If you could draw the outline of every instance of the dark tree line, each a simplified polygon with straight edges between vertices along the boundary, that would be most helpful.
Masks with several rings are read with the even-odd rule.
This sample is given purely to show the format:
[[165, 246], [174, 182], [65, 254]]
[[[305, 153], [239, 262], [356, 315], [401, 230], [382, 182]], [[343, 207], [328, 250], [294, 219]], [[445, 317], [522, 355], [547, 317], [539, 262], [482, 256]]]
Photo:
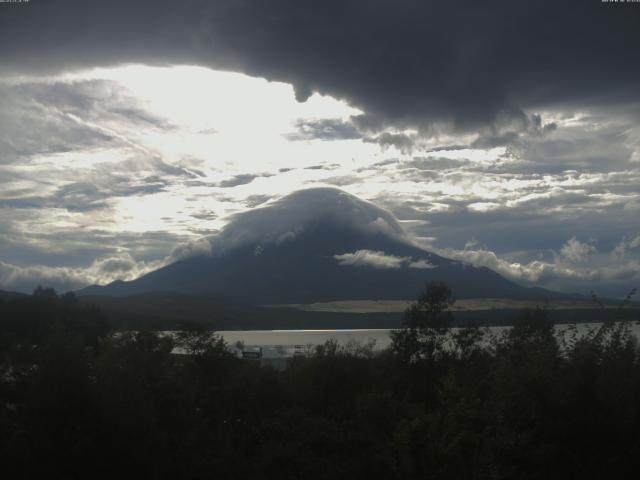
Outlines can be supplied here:
[[79, 304], [72, 295], [57, 296], [52, 290], [38, 289], [31, 297], [0, 302], [0, 460], [5, 478], [133, 478], [308, 479], [615, 478], [640, 467], [640, 354], [627, 323], [611, 320], [584, 336], [571, 329], [559, 337], [541, 309], [525, 312], [512, 328], [496, 338], [481, 328], [450, 329], [452, 296], [446, 285], [433, 284], [406, 313], [405, 328], [394, 333], [390, 350], [375, 354], [370, 346], [324, 343], [308, 357], [294, 357], [282, 372], [236, 358], [217, 335], [197, 328], [168, 338], [149, 331], [112, 334], [99, 310]]

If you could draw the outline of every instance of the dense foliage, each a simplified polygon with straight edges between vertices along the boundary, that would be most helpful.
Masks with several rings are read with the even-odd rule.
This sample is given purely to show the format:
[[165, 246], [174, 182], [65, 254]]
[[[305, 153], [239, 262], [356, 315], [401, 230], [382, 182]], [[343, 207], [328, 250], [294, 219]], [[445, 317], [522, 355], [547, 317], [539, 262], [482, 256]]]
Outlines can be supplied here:
[[494, 338], [481, 328], [450, 329], [452, 293], [443, 285], [431, 285], [406, 315], [406, 328], [395, 333], [390, 350], [375, 354], [369, 346], [328, 343], [317, 348], [309, 357], [294, 357], [282, 372], [234, 356], [217, 336], [207, 331], [186, 331], [173, 338], [151, 332], [109, 333], [100, 311], [80, 305], [72, 295], [58, 296], [52, 290], [38, 289], [32, 297], [0, 302], [0, 458], [6, 478], [212, 478], [227, 479], [452, 478], [614, 478], [640, 466], [640, 354], [628, 324], [611, 320], [584, 336], [572, 329], [559, 336], [541, 310], [525, 312], [513, 328]]

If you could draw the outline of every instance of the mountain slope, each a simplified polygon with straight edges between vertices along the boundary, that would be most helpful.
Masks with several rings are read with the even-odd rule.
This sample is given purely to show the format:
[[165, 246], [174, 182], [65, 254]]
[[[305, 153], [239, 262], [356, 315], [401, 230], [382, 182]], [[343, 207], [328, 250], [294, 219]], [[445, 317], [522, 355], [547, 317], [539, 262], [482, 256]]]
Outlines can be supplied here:
[[296, 192], [268, 206], [237, 215], [218, 236], [210, 238], [205, 252], [175, 262], [130, 282], [117, 282], [101, 287], [95, 286], [82, 290], [80, 294], [123, 296], [156, 291], [166, 291], [206, 295], [212, 297], [255, 304], [304, 303], [338, 300], [375, 299], [413, 299], [423, 288], [427, 281], [445, 281], [459, 298], [495, 297], [521, 299], [554, 299], [563, 295], [539, 289], [525, 288], [486, 268], [478, 268], [440, 257], [417, 246], [389, 213], [369, 203], [336, 189], [322, 188]]

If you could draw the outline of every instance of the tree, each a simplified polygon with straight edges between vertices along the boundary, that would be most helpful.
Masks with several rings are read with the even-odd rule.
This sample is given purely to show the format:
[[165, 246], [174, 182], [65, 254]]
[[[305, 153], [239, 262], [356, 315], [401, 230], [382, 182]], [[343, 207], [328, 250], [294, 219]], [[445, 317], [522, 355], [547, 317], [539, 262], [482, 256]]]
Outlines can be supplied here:
[[426, 285], [425, 291], [421, 294], [416, 303], [412, 304], [405, 312], [404, 328], [391, 333], [392, 341], [391, 350], [407, 363], [412, 363], [422, 359], [432, 360], [437, 356], [442, 353], [445, 346], [445, 337], [454, 318], [450, 309], [455, 302], [450, 288], [444, 282], [433, 282]]

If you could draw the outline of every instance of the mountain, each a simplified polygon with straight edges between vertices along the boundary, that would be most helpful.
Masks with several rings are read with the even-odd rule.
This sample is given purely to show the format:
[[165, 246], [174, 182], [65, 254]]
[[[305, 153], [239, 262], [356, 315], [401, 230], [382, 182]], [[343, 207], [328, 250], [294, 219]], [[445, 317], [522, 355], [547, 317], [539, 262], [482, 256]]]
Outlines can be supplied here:
[[339, 300], [376, 299], [415, 299], [427, 281], [445, 281], [458, 298], [485, 298], [490, 297], [539, 300], [566, 298], [566, 295], [537, 288], [525, 288], [484, 267], [478, 268], [438, 256], [417, 245], [389, 212], [340, 190], [331, 188], [316, 188], [295, 192], [266, 206], [236, 215], [219, 234], [176, 251], [177, 261], [132, 281], [117, 281], [105, 286], [92, 286], [77, 292], [82, 295], [128, 296], [152, 292], [171, 292], [195, 294], [228, 301], [262, 304], [306, 303]]

